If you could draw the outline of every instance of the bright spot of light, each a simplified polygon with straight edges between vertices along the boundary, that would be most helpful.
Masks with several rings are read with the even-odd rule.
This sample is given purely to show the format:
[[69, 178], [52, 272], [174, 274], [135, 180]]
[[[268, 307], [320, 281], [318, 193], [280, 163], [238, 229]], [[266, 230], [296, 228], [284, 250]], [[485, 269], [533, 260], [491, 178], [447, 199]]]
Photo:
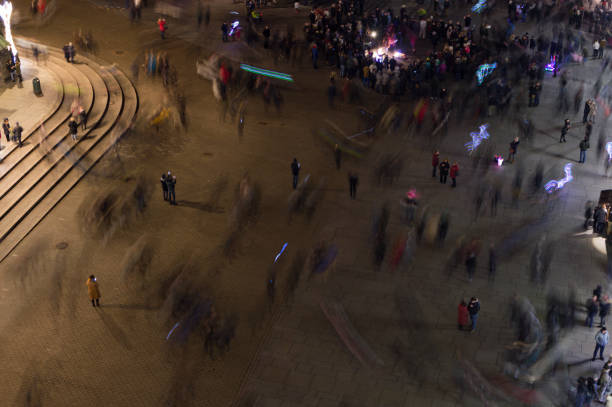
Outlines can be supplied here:
[[7, 1], [0, 5], [0, 18], [2, 21], [5, 28], [5, 35], [7, 42], [9, 42], [11, 50], [13, 57], [17, 57], [17, 49], [13, 40], [11, 29], [11, 25], [10, 23], [13, 7], [11, 2]]

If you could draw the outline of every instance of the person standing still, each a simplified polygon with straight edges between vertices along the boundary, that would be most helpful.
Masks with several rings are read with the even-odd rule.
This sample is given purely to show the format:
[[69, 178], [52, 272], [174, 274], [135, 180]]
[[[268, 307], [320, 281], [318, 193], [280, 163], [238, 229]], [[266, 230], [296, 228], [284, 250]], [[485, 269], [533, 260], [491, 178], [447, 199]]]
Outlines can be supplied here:
[[448, 159], [444, 159], [439, 165], [440, 173], [440, 183], [446, 184], [448, 174], [450, 167], [450, 163], [449, 165]]
[[86, 110], [82, 107], [79, 108], [79, 114], [80, 122], [83, 131], [86, 130], [87, 126], [87, 117], [88, 115]]
[[606, 327], [602, 327], [595, 337], [596, 346], [593, 354], [592, 361], [596, 360], [596, 355], [599, 350], [600, 355], [598, 359], [603, 360], [603, 352], [609, 340], [609, 335], [607, 331]]
[[468, 316], [469, 314], [466, 301], [462, 299], [458, 306], [458, 328], [459, 330], [463, 330], [468, 324]]
[[165, 40], [165, 33], [167, 28], [167, 24], [165, 19], [164, 17], [160, 17], [157, 21], [162, 41], [164, 38]]
[[7, 142], [10, 142], [10, 138], [11, 128], [8, 118], [6, 118], [3, 120], [2, 127], [3, 131], [5, 135]]
[[358, 178], [357, 174], [351, 173], [349, 173], [349, 190], [351, 199], [356, 199], [356, 190], [358, 183]]
[[476, 267], [476, 254], [472, 249], [469, 253], [465, 262], [467, 272], [469, 281], [472, 281], [473, 277]]
[[160, 179], [163, 195], [163, 197], [164, 201], [168, 201], [168, 189], [166, 181], [166, 174], [162, 174]]
[[456, 178], [458, 175], [459, 168], [457, 163], [455, 161], [450, 168], [450, 177], [452, 182], [451, 187], [456, 187]]
[[588, 150], [589, 146], [589, 142], [585, 139], [583, 139], [579, 144], [580, 154], [579, 159], [579, 163], [585, 163], [586, 159], [586, 151]]
[[293, 189], [297, 188], [299, 178], [299, 174], [301, 167], [300, 163], [298, 162], [296, 158], [294, 158], [291, 164], [292, 178], [292, 183]]
[[341, 160], [342, 152], [338, 144], [335, 144], [334, 149], [334, 156], [337, 170], [340, 170], [341, 166]]
[[437, 150], [433, 152], [432, 159], [432, 177], [436, 177], [436, 170], [439, 164], [439, 158], [440, 154]]
[[78, 124], [75, 119], [74, 117], [71, 117], [68, 123], [69, 131], [73, 141], [76, 141], [77, 139], [77, 134]]
[[479, 301], [476, 297], [472, 297], [468, 306], [468, 311], [470, 316], [471, 322], [471, 331], [475, 330], [478, 317], [478, 314], [480, 310], [480, 305]]
[[99, 302], [100, 296], [101, 298], [100, 291], [98, 285], [98, 284], [94, 275], [90, 275], [86, 282], [89, 297], [91, 301], [93, 307], [100, 306]]
[[166, 181], [168, 192], [168, 200], [171, 205], [176, 205], [175, 189], [176, 183], [176, 176], [173, 176], [169, 170], [168, 173], [166, 177]]

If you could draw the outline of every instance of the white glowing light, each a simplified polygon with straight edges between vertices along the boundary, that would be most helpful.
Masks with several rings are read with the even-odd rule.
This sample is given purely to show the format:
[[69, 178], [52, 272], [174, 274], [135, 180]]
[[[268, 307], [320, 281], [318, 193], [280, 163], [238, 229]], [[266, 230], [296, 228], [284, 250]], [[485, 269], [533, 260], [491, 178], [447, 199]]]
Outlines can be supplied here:
[[372, 31], [370, 34], [371, 38], [376, 38], [377, 34], [377, 33], [376, 31]]
[[0, 18], [4, 24], [5, 30], [5, 37], [10, 46], [13, 57], [17, 57], [17, 49], [13, 40], [12, 36], [10, 23], [13, 7], [11, 2], [6, 1], [0, 5]]

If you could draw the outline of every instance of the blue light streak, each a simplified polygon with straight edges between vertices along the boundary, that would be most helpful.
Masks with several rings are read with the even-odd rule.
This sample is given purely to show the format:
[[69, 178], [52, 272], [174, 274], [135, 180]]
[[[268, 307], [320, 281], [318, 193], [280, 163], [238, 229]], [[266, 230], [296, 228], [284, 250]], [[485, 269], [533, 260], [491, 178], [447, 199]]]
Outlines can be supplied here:
[[484, 124], [479, 127], [479, 132], [471, 132], [470, 135], [472, 141], [465, 144], [467, 150], [471, 153], [478, 148], [484, 139], [488, 139], [490, 135], [487, 130], [489, 124]]
[[166, 338], [167, 341], [172, 334], [175, 329], [179, 326], [180, 322], [177, 322], [173, 327], [168, 334]]
[[612, 142], [608, 142], [606, 145], [606, 150], [608, 154], [608, 160], [611, 161], [612, 161]]
[[282, 247], [280, 251], [276, 256], [274, 260], [274, 263], [276, 263], [279, 258], [286, 248], [288, 244], [289, 243], [285, 242]]
[[565, 177], [559, 180], [552, 180], [545, 184], [544, 188], [546, 192], [550, 194], [555, 191], [563, 188], [565, 184], [573, 180], [572, 171], [572, 165], [573, 164], [569, 163], [564, 166]]
[[244, 64], [240, 64], [240, 68], [248, 72], [259, 75], [270, 77], [287, 81], [292, 82], [294, 81], [291, 75], [259, 68]]
[[472, 7], [472, 11], [476, 13], [480, 13], [481, 12], [485, 9], [487, 5], [487, 1], [485, 0], [480, 0]]
[[485, 78], [491, 74], [497, 66], [497, 62], [490, 64], [483, 64], [479, 66], [476, 72], [477, 79], [479, 86], [483, 82]]

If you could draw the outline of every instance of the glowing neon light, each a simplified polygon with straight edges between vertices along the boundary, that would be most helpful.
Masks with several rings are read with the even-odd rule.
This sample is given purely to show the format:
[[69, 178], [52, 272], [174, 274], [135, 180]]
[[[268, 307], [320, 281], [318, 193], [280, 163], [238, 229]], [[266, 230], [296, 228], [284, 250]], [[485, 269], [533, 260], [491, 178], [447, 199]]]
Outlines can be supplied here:
[[480, 0], [472, 7], [472, 11], [478, 13], [482, 12], [486, 7], [487, 5], [487, 1], [485, 0]]
[[501, 167], [503, 163], [504, 159], [501, 155], [495, 155], [495, 159], [498, 167]]
[[555, 70], [556, 62], [556, 56], [551, 56], [550, 62], [545, 66], [545, 70], [549, 72], [553, 72]]
[[231, 28], [229, 34], [229, 36], [232, 36], [235, 31], [239, 25], [239, 21], [237, 20], [231, 24]]
[[482, 140], [488, 139], [490, 135], [487, 130], [489, 124], [484, 124], [479, 127], [479, 132], [471, 132], [470, 135], [472, 141], [465, 144], [466, 147], [470, 153], [477, 149], [482, 142]]
[[0, 5], [0, 18], [2, 21], [5, 28], [5, 35], [7, 42], [9, 42], [13, 56], [13, 57], [17, 57], [17, 48], [13, 40], [11, 29], [11, 25], [10, 23], [13, 7], [11, 2], [7, 1]]
[[545, 184], [544, 188], [548, 194], [552, 194], [551, 193], [564, 187], [565, 184], [573, 180], [572, 171], [572, 165], [573, 164], [569, 163], [564, 166], [565, 177], [559, 180], [552, 180]]
[[289, 243], [285, 242], [282, 247], [282, 248], [278, 254], [277, 254], [275, 258], [274, 263], [276, 263], [279, 258], [286, 248], [288, 244]]
[[177, 322], [173, 327], [168, 334], [166, 338], [167, 341], [172, 334], [175, 329], [179, 326], [180, 322]]
[[485, 78], [491, 74], [497, 66], [497, 63], [493, 63], [491, 64], [483, 64], [478, 67], [476, 73], [477, 79], [479, 86], [483, 82]]
[[277, 72], [259, 68], [244, 64], [240, 64], [240, 68], [246, 71], [254, 74], [259, 75], [270, 77], [287, 81], [292, 82], [294, 81], [291, 75]]
[[611, 161], [612, 159], [612, 142], [608, 142], [606, 145], [606, 150], [608, 154], [608, 160]]

